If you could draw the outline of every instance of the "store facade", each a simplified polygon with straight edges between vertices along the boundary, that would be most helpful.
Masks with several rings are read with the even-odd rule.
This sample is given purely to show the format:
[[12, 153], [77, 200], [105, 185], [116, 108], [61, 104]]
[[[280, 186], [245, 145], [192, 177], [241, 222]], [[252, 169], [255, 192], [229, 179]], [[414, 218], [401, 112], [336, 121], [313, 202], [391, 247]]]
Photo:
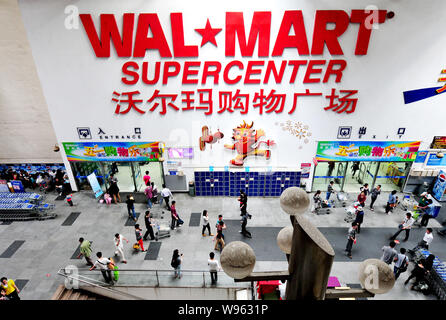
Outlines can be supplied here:
[[160, 187], [164, 184], [164, 175], [162, 163], [163, 159], [164, 146], [158, 142], [111, 142], [64, 142], [63, 147], [76, 181], [76, 185], [79, 190], [90, 189], [88, 178], [90, 174], [95, 173], [99, 184], [104, 193], [108, 189], [109, 185], [109, 179], [112, 174], [118, 181], [120, 191], [127, 192], [143, 192], [146, 186], [143, 182], [143, 177], [148, 170], [152, 182], [156, 185]]
[[[344, 191], [360, 181], [402, 189], [413, 159], [391, 158], [380, 156], [359, 160], [359, 181], [351, 180], [352, 158], [313, 161], [321, 142], [378, 142], [396, 146], [402, 143], [418, 143], [419, 150], [427, 150], [432, 139], [443, 125], [445, 95], [439, 94], [416, 100], [410, 92], [420, 88], [437, 86], [438, 76], [444, 68], [444, 59], [435, 46], [443, 46], [446, 36], [437, 32], [442, 29], [440, 9], [446, 7], [444, 2], [437, 0], [428, 8], [416, 0], [393, 4], [381, 0], [372, 8], [366, 0], [350, 0], [340, 3], [323, 1], [302, 1], [298, 6], [292, 1], [228, 1], [218, 4], [197, 0], [187, 5], [182, 1], [148, 1], [132, 5], [118, 0], [39, 2], [38, 6], [32, 0], [18, 0], [38, 72], [65, 166], [74, 190], [80, 189], [92, 172], [106, 180], [115, 162], [129, 192], [139, 191], [145, 169], [160, 175], [157, 184], [166, 183], [173, 190], [187, 191], [188, 182], [194, 181], [201, 195], [232, 195], [237, 188], [251, 188], [252, 194], [276, 196], [287, 186], [305, 184], [308, 191], [326, 184], [325, 177], [334, 177]], [[107, 153], [100, 143], [129, 143], [127, 147], [156, 141], [166, 148], [156, 161], [130, 159], [119, 152], [112, 160], [96, 158], [81, 161], [72, 157], [66, 145], [81, 144], [83, 153], [89, 153], [85, 143], [96, 144]], [[424, 45], [429, 34], [437, 34], [429, 45]], [[332, 173], [327, 175], [329, 160], [335, 163]], [[412, 12], [425, 12], [415, 20]]]
[[329, 182], [334, 180], [338, 190], [349, 192], [358, 192], [359, 188], [366, 183], [372, 188], [380, 184], [383, 191], [403, 190], [410, 171], [411, 165], [415, 160], [417, 155], [420, 142], [354, 141], [324, 141], [318, 143], [317, 152], [315, 158], [318, 162], [314, 171], [312, 187], [313, 191], [320, 190], [326, 190]]

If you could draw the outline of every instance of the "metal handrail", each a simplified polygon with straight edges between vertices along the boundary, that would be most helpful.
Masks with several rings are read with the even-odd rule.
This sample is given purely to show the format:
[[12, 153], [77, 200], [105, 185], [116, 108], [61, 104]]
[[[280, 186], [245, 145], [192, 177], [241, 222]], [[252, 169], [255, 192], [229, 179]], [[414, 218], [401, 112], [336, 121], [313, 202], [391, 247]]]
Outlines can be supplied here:
[[141, 300], [145, 300], [140, 297], [132, 295], [128, 293], [123, 292], [106, 287], [104, 282], [92, 279], [86, 277], [81, 275], [76, 276], [84, 278], [101, 283], [105, 285], [101, 285], [95, 284], [89, 281], [77, 278], [71, 275], [69, 275], [61, 271], [64, 270], [65, 272], [65, 269], [59, 269], [58, 274], [65, 277], [65, 278], [69, 278], [78, 281], [85, 283], [89, 285], [103, 289], [110, 292], [124, 296], [130, 297], [134, 299]]

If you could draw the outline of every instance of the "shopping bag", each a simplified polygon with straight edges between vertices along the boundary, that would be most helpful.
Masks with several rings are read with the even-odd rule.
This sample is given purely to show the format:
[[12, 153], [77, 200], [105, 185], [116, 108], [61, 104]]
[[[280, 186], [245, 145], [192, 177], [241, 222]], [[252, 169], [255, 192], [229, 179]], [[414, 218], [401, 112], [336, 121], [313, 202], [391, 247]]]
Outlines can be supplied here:
[[114, 268], [113, 274], [114, 272], [114, 280], [117, 281], [118, 281], [119, 277], [119, 273], [118, 268], [116, 265]]

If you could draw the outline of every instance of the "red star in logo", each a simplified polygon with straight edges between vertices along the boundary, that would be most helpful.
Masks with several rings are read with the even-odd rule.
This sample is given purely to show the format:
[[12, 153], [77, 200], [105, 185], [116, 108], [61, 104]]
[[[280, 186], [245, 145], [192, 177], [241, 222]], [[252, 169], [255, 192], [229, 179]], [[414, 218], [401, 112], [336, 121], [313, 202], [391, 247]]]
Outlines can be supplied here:
[[212, 28], [210, 24], [209, 19], [207, 19], [207, 21], [206, 25], [204, 29], [195, 29], [202, 37], [201, 47], [208, 42], [212, 42], [216, 47], [217, 45], [215, 37], [222, 29], [214, 28]]

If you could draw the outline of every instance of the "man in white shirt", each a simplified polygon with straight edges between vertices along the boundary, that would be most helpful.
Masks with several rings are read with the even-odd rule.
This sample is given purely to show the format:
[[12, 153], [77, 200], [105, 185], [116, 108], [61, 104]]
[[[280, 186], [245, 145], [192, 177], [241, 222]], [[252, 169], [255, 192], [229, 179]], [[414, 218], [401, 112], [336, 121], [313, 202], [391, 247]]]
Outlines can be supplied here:
[[113, 284], [112, 276], [111, 275], [111, 271], [108, 267], [109, 263], [113, 265], [112, 261], [106, 258], [102, 257], [102, 253], [101, 252], [97, 252], [97, 258], [98, 258], [94, 264], [90, 269], [90, 271], [96, 268], [99, 268], [103, 276], [105, 281], [108, 283]]
[[406, 217], [403, 221], [402, 224], [399, 225], [399, 230], [389, 239], [391, 240], [395, 240], [400, 233], [404, 230], [406, 233], [405, 239], [402, 241], [406, 241], [408, 240], [411, 228], [414, 222], [414, 220], [410, 212], [408, 212], [406, 213]]
[[422, 241], [418, 243], [418, 244], [416, 247], [411, 250], [408, 251], [412, 253], [421, 248], [428, 250], [430, 244], [433, 240], [433, 235], [432, 233], [433, 229], [428, 227]]
[[211, 277], [211, 284], [214, 285], [216, 284], [217, 280], [217, 273], [220, 269], [219, 263], [218, 262], [215, 258], [215, 256], [214, 252], [211, 252], [209, 255], [210, 259], [208, 259], [208, 261], [209, 269]]
[[409, 259], [406, 255], [406, 249], [401, 247], [400, 252], [395, 258], [394, 261], [394, 270], [395, 280], [398, 278], [401, 273], [406, 271], [409, 264]]
[[[168, 210], [170, 210], [169, 201], [169, 197], [173, 197], [173, 196], [169, 188], [167, 188], [165, 184], [162, 184], [163, 188], [161, 192], [161, 195], [165, 202], [166, 202], [166, 206]], [[162, 201], [161, 200], [160, 205], [162, 205]]]
[[123, 263], [126, 264], [127, 262], [124, 255], [123, 246], [123, 241], [130, 242], [125, 237], [120, 234], [116, 233], [115, 236], [114, 241], [116, 249], [115, 254], [116, 257], [119, 254]]

